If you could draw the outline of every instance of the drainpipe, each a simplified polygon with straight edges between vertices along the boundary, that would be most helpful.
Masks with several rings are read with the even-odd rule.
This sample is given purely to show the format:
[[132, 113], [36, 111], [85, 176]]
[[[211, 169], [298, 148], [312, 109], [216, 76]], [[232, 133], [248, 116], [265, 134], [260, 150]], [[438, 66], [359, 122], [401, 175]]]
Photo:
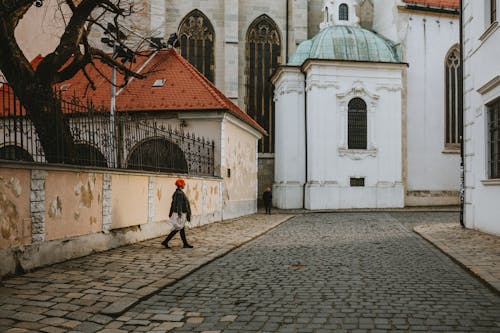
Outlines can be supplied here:
[[289, 11], [289, 0], [286, 0], [286, 14], [285, 41], [285, 48], [286, 46], [285, 55], [285, 63], [288, 63], [289, 53]]
[[461, 158], [460, 167], [460, 176], [461, 180], [460, 189], [460, 224], [464, 229], [465, 225], [464, 218], [465, 194], [465, 178], [464, 143], [465, 125], [464, 102], [463, 104], [464, 96], [464, 49], [463, 45], [464, 41], [463, 30], [463, 9], [464, 5], [463, 0], [460, 0], [460, 11], [459, 15], [460, 27], [460, 42], [460, 77], [461, 91], [459, 103], [459, 112], [461, 112], [462, 118], [460, 141], [460, 154]]
[[301, 70], [304, 75], [304, 110], [305, 116], [304, 120], [305, 132], [305, 182], [303, 186], [303, 209], [305, 209], [306, 191], [306, 186], [308, 182], [308, 136], [307, 115], [307, 74], [301, 68]]

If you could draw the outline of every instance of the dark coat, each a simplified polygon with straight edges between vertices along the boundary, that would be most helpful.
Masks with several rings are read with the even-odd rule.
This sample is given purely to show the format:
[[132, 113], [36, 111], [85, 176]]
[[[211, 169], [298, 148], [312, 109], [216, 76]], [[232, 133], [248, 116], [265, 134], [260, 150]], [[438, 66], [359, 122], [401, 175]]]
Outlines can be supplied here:
[[272, 201], [272, 191], [264, 191], [263, 196], [263, 200], [265, 205], [267, 206], [271, 205]]
[[191, 217], [191, 210], [189, 201], [187, 197], [181, 188], [177, 188], [172, 197], [171, 207], [170, 208], [169, 217], [170, 217], [175, 213], [186, 213], [187, 217], [187, 221], [190, 221]]

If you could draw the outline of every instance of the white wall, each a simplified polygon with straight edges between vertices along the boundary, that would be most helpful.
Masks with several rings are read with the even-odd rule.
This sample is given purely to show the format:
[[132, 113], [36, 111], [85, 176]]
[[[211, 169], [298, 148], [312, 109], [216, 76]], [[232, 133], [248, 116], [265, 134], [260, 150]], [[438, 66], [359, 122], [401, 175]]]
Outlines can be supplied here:
[[[464, 98], [465, 134], [465, 223], [467, 227], [498, 235], [500, 235], [500, 180], [488, 180], [488, 143], [487, 120], [487, 104], [500, 98], [500, 47], [500, 32], [497, 23], [490, 26], [487, 14], [488, 10], [483, 1], [464, 0], [464, 75], [465, 93]], [[500, 1], [497, 0], [497, 9], [500, 5]], [[497, 13], [497, 22], [499, 18]]]
[[422, 12], [408, 12], [400, 15], [406, 15], [408, 23], [406, 35], [405, 60], [409, 65], [407, 80], [407, 150], [408, 190], [407, 205], [417, 205], [458, 204], [460, 154], [460, 150], [445, 150], [445, 62], [448, 51], [459, 42], [459, 22], [458, 17], [421, 14]]

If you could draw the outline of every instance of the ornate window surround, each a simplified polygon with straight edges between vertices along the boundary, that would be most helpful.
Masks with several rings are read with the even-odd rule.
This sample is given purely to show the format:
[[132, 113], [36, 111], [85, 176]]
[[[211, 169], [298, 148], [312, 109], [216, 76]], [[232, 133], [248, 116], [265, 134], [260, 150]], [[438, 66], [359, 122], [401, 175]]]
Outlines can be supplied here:
[[[376, 157], [377, 153], [377, 146], [374, 137], [374, 119], [380, 96], [376, 94], [369, 92], [364, 85], [362, 81], [355, 81], [350, 89], [336, 95], [337, 97], [337, 102], [340, 119], [342, 125], [339, 132], [340, 138], [339, 136], [338, 156], [346, 156], [354, 160], [360, 160], [369, 157]], [[367, 105], [367, 149], [349, 149], [347, 144], [348, 140], [348, 103], [354, 98], [362, 98]]]
[[[444, 91], [445, 100], [444, 117], [444, 153], [450, 153], [454, 152], [458, 153], [460, 150], [459, 136], [461, 125], [461, 114], [459, 108], [459, 95], [461, 94], [459, 82], [460, 72], [460, 58], [458, 45], [453, 45], [447, 53], [445, 59], [445, 76], [444, 80], [445, 84]], [[452, 94], [451, 79], [454, 73], [455, 79], [455, 94]], [[456, 56], [455, 60], [458, 61], [458, 64], [450, 64], [453, 56]], [[455, 135], [454, 135], [451, 127], [455, 127]], [[453, 109], [453, 102], [455, 103], [455, 107]], [[455, 117], [455, 121], [453, 121], [453, 116]], [[451, 98], [455, 99], [452, 102]]]

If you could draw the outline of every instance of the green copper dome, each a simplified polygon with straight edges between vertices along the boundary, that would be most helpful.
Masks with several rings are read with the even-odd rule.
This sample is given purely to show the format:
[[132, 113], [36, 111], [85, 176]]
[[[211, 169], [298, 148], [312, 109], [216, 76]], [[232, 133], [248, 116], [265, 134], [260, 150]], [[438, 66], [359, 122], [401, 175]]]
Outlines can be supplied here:
[[314, 37], [301, 43], [289, 60], [288, 65], [295, 66], [299, 66], [303, 64], [306, 59], [313, 59], [345, 60], [352, 61], [383, 62], [400, 63], [400, 57], [394, 43], [371, 31], [358, 27], [339, 25], [335, 25], [323, 29]]

